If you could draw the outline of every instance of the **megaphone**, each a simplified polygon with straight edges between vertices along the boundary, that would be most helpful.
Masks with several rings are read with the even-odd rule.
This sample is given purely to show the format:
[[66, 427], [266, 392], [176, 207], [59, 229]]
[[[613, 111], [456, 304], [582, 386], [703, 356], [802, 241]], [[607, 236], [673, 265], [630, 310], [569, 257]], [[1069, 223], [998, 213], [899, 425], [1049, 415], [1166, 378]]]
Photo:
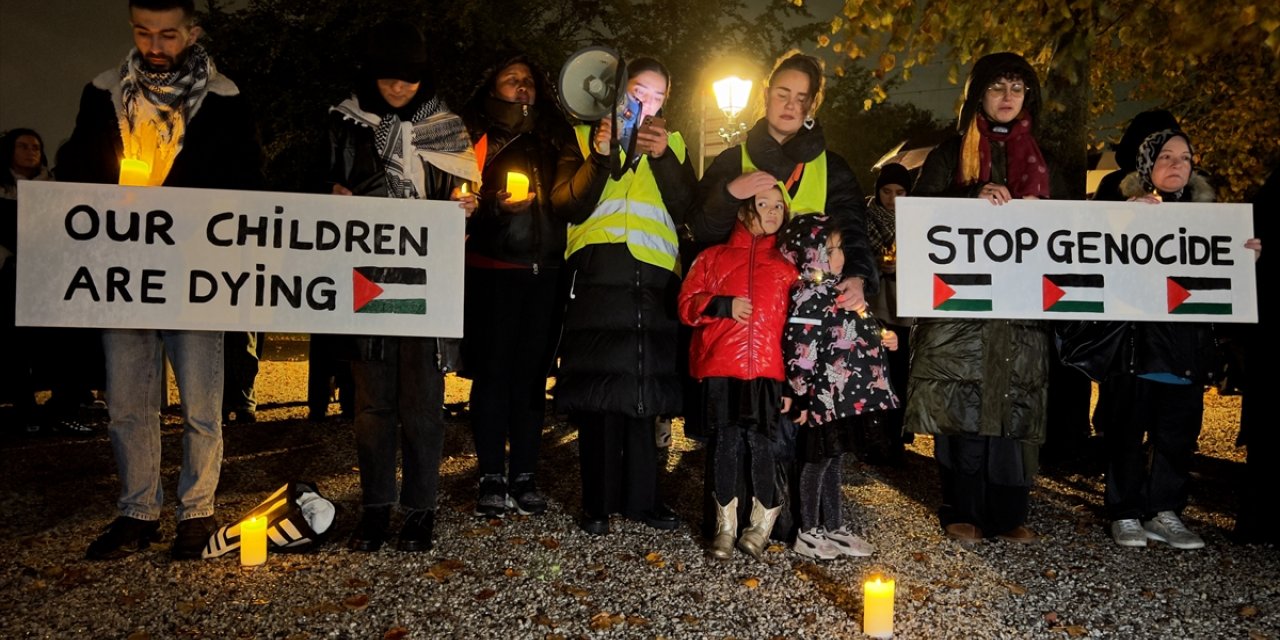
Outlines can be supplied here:
[[613, 112], [617, 104], [619, 90], [625, 70], [621, 57], [616, 51], [603, 46], [592, 46], [580, 50], [571, 55], [562, 67], [559, 80], [559, 90], [563, 105], [572, 116], [586, 122], [598, 121]]

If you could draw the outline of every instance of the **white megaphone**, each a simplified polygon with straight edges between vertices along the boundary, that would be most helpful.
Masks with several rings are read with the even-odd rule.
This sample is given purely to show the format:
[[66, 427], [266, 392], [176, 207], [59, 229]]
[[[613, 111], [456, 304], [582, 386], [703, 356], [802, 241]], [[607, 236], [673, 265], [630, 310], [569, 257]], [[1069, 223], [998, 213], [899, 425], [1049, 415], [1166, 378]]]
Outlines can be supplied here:
[[[570, 115], [584, 122], [593, 123], [613, 114], [614, 122], [612, 138], [616, 142], [624, 128], [639, 118], [640, 106], [621, 89], [625, 83], [625, 63], [615, 50], [600, 46], [591, 46], [580, 50], [571, 55], [561, 69], [558, 88], [563, 106]], [[608, 146], [596, 150], [603, 154], [608, 154]]]

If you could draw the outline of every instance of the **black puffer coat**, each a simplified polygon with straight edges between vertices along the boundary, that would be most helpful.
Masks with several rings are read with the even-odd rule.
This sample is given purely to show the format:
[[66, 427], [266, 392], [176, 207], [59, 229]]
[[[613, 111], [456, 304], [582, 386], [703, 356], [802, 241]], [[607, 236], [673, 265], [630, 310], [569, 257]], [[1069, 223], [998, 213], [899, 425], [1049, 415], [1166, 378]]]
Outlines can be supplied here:
[[[684, 377], [677, 364], [677, 297], [680, 279], [673, 272], [636, 260], [625, 244], [590, 244], [571, 255], [567, 266], [572, 270], [570, 297], [566, 310], [559, 352], [560, 362], [556, 387], [557, 406], [563, 411], [621, 413], [633, 417], [676, 415], [682, 411], [682, 383]], [[576, 140], [562, 148], [553, 198], [558, 214], [575, 224], [585, 221], [595, 209], [609, 179], [609, 157], [593, 152], [585, 161]], [[696, 182], [688, 155], [683, 163], [669, 150], [660, 158], [649, 162], [664, 203], [678, 229], [691, 203]]]

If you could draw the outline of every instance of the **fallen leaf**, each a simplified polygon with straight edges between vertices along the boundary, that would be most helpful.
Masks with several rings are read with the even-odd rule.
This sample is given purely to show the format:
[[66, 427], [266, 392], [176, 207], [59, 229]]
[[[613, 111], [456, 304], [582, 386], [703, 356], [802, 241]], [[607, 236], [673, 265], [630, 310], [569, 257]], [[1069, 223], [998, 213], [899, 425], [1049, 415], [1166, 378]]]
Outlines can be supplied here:
[[772, 553], [779, 553], [785, 551], [786, 547], [780, 544], [776, 543], [771, 543], [767, 548], [767, 552]]
[[590, 623], [590, 627], [595, 630], [604, 630], [609, 629], [615, 625], [620, 623], [625, 620], [624, 616], [620, 614], [611, 614], [607, 612], [601, 612], [592, 616]]
[[544, 640], [566, 640], [565, 636], [561, 634], [547, 634], [544, 638]]
[[686, 594], [697, 604], [701, 604], [705, 602], [706, 597], [704, 593], [699, 591], [691, 591]]
[[606, 567], [601, 563], [597, 563], [587, 567], [587, 571], [596, 572], [604, 571]]
[[913, 600], [918, 602], [927, 599], [929, 595], [929, 590], [923, 586], [917, 585], [911, 585], [908, 589], [909, 597]]
[[52, 566], [46, 568], [40, 572], [43, 577], [52, 580], [56, 580], [63, 576], [65, 569], [60, 566]]
[[510, 544], [518, 546], [520, 545], [524, 545], [528, 542], [526, 539], [519, 537], [514, 537], [509, 539]]
[[1023, 595], [1027, 592], [1026, 588], [1022, 586], [1015, 583], [1009, 583], [1005, 585], [1014, 595]]
[[496, 590], [489, 588], [485, 588], [475, 594], [475, 599], [482, 601], [487, 600], [493, 598], [497, 594]]
[[564, 592], [579, 598], [584, 598], [589, 595], [589, 591], [585, 589], [576, 586], [566, 585], [564, 588]]
[[739, 581], [744, 586], [749, 589], [756, 589], [759, 585], [760, 582], [758, 578], [753, 577], [749, 577]]
[[647, 626], [650, 624], [648, 619], [638, 615], [630, 615], [625, 618], [628, 625], [635, 626]]
[[1048, 579], [1052, 580], [1057, 578], [1058, 574], [1055, 569], [1047, 569], [1042, 572], [1042, 576]]
[[353, 589], [363, 589], [369, 587], [370, 583], [362, 579], [358, 578], [349, 578], [345, 583], [348, 588]]
[[403, 627], [393, 627], [385, 632], [383, 636], [384, 640], [403, 640], [408, 637], [409, 637], [410, 633], [408, 629]]
[[923, 563], [928, 561], [928, 556], [923, 552], [916, 551], [911, 554], [914, 561]]
[[683, 614], [680, 618], [682, 622], [691, 625], [700, 625], [700, 619], [690, 614]]
[[507, 567], [504, 571], [504, 575], [509, 578], [518, 577], [524, 574], [520, 569], [513, 567]]
[[676, 572], [684, 572], [686, 568], [685, 562], [682, 560], [677, 560], [675, 564], [675, 568]]
[[1088, 632], [1085, 627], [1077, 625], [1067, 626], [1066, 629], [1067, 635], [1074, 638], [1086, 636]]
[[149, 633], [145, 631], [137, 631], [132, 633], [127, 636], [127, 640], [151, 640], [151, 637]]
[[463, 532], [462, 536], [471, 538], [480, 537], [485, 537], [494, 535], [495, 531], [492, 527], [477, 527]]
[[558, 625], [544, 613], [538, 613], [532, 617], [532, 621], [535, 625], [554, 628]]
[[1271, 637], [1261, 632], [1254, 630], [1250, 630], [1249, 635], [1249, 640], [1272, 640]]
[[433, 578], [439, 583], [445, 582], [464, 566], [461, 561], [453, 559], [446, 559], [435, 564], [428, 570], [427, 575]]
[[666, 563], [661, 554], [657, 551], [646, 554], [645, 559], [647, 563], [656, 568], [661, 568], [665, 567]]
[[1139, 594], [1141, 598], [1148, 599], [1154, 599], [1155, 593], [1148, 589], [1144, 589]]
[[1252, 618], [1257, 616], [1260, 612], [1256, 606], [1249, 604], [1240, 606], [1237, 612], [1239, 616], [1246, 618]]
[[364, 594], [357, 594], [349, 597], [343, 600], [342, 605], [347, 609], [353, 611], [361, 611], [367, 608], [369, 604], [369, 597]]
[[118, 605], [126, 608], [135, 606], [143, 600], [142, 596], [134, 594], [125, 594], [118, 597], [117, 600]]
[[544, 537], [539, 540], [539, 543], [545, 548], [549, 550], [553, 550], [558, 548], [562, 545], [557, 539], [548, 537]]
[[1061, 623], [1060, 622], [1056, 613], [1051, 611], [1044, 614], [1043, 618], [1045, 622], [1049, 627], [1054, 627]]

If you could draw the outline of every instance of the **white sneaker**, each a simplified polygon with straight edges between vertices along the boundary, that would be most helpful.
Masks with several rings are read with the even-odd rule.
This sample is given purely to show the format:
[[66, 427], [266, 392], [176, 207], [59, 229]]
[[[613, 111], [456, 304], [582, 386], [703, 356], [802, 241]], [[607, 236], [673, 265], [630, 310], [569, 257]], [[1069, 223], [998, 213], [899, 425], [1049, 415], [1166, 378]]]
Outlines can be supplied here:
[[835, 530], [826, 532], [826, 539], [834, 544], [843, 555], [855, 557], [866, 557], [873, 554], [874, 548], [870, 543], [849, 531], [846, 527], [843, 526]]
[[1146, 547], [1148, 535], [1138, 519], [1122, 519], [1111, 522], [1110, 532], [1116, 544], [1125, 547]]
[[1164, 542], [1177, 549], [1199, 549], [1205, 546], [1203, 539], [1185, 526], [1177, 514], [1171, 511], [1162, 511], [1143, 525], [1148, 539]]
[[821, 560], [829, 560], [837, 558], [842, 554], [840, 548], [828, 538], [826, 533], [821, 527], [805, 531], [800, 531], [792, 548], [796, 553], [809, 558]]

